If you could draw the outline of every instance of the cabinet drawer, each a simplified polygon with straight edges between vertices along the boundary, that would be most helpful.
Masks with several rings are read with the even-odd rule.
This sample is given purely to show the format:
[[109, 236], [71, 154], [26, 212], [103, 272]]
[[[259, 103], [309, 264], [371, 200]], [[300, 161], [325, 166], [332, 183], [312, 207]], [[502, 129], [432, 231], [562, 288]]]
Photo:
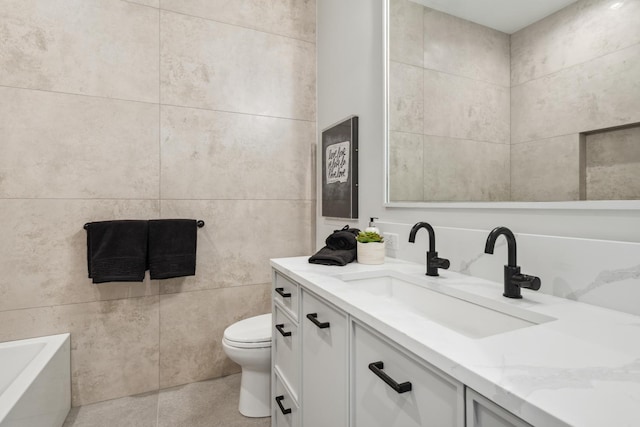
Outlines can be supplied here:
[[466, 391], [467, 427], [531, 427], [532, 426], [508, 411], [471, 389], [467, 387]]
[[274, 338], [273, 342], [274, 366], [279, 372], [282, 378], [287, 384], [292, 392], [294, 398], [298, 398], [299, 382], [299, 361], [300, 357], [299, 348], [299, 334], [297, 324], [286, 315], [280, 307], [276, 305], [273, 313], [274, 323], [273, 334]]
[[291, 395], [282, 383], [279, 377], [276, 374], [273, 378], [275, 379], [275, 396], [273, 396], [272, 407], [272, 427], [299, 427], [299, 410], [294, 399], [292, 399]]
[[302, 426], [307, 427], [346, 427], [348, 423], [348, 323], [347, 315], [331, 306], [303, 289], [301, 293], [302, 307], [300, 326], [302, 338], [302, 380], [301, 390]]
[[353, 420], [356, 427], [402, 427], [441, 426], [464, 427], [464, 392], [463, 385], [417, 362], [412, 358], [400, 351], [393, 345], [358, 324], [354, 324], [353, 357], [353, 371], [354, 385], [352, 394], [354, 411]]
[[273, 296], [274, 300], [280, 303], [288, 312], [294, 320], [298, 320], [298, 302], [299, 288], [298, 284], [294, 282], [277, 272], [274, 272], [273, 287]]

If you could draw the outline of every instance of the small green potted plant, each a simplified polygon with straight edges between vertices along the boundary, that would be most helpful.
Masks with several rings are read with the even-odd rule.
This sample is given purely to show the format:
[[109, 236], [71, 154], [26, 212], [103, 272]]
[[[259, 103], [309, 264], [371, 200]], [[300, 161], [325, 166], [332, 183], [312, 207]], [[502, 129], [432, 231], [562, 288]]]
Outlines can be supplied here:
[[357, 244], [357, 262], [363, 264], [384, 264], [385, 250], [384, 238], [379, 233], [370, 231], [362, 231], [356, 236]]

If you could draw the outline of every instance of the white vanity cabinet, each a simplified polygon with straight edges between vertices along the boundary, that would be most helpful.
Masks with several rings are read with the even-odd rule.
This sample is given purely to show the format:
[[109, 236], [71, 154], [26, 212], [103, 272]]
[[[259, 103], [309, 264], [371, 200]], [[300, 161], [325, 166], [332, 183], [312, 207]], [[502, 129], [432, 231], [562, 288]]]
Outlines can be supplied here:
[[531, 425], [522, 420], [473, 390], [467, 387], [466, 392], [466, 411], [467, 427], [532, 427]]
[[302, 425], [306, 427], [348, 427], [348, 389], [349, 385], [348, 362], [348, 319], [346, 314], [328, 304], [304, 289], [301, 290], [301, 328], [302, 342], [301, 346], [302, 360], [302, 374], [301, 405]]
[[353, 354], [352, 358], [353, 388], [352, 392], [353, 426], [358, 427], [382, 426], [387, 427], [408, 427], [435, 426], [464, 427], [464, 385], [415, 360], [391, 342], [358, 323], [354, 323], [352, 344]]
[[302, 285], [274, 270], [273, 280], [272, 403], [272, 427], [465, 427], [526, 427], [530, 425], [495, 404], [434, 367], [424, 360], [418, 358], [349, 313], [335, 306]]

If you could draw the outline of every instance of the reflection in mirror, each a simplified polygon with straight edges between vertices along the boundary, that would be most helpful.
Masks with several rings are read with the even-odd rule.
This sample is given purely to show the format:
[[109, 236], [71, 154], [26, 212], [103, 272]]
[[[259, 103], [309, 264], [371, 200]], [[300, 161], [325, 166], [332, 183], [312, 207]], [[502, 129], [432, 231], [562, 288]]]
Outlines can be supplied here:
[[[559, 201], [582, 200], [640, 200], [640, 24], [640, 0], [580, 0], [514, 33], [509, 34], [406, 0], [389, 0], [388, 27], [388, 182], [390, 202], [447, 201]], [[490, 0], [468, 0], [476, 3]]]

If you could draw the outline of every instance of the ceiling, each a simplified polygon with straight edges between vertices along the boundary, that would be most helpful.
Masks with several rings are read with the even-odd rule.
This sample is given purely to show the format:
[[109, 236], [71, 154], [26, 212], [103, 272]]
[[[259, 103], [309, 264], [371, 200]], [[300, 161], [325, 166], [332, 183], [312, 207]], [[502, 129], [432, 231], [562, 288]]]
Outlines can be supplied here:
[[573, 3], [578, 0], [412, 0], [428, 7], [510, 34], [519, 30]]

